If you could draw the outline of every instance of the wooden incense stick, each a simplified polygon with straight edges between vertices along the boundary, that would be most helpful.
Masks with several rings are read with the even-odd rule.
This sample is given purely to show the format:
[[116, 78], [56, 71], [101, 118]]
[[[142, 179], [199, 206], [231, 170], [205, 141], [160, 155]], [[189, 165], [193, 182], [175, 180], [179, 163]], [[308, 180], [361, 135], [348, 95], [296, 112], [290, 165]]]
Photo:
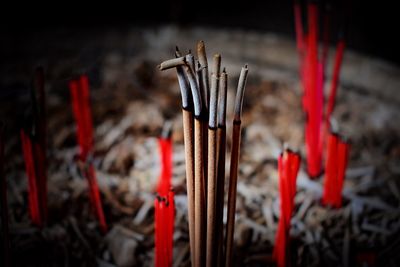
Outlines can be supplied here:
[[[204, 121], [208, 121], [209, 112], [210, 90], [209, 79], [208, 64], [206, 52], [205, 45], [203, 41], [199, 41], [197, 44], [197, 52], [198, 60], [200, 67], [197, 74], [202, 79], [199, 79], [199, 84], [201, 95], [202, 93], [203, 112], [202, 116]], [[208, 141], [208, 123], [203, 123], [203, 143], [205, 146], [203, 150], [204, 164], [204, 177], [207, 178], [208, 176], [208, 145], [207, 147]], [[207, 179], [205, 179], [205, 185], [207, 189]]]
[[231, 157], [230, 168], [230, 174], [228, 194], [228, 215], [227, 219], [226, 240], [225, 265], [227, 267], [233, 266], [232, 259], [232, 251], [234, 240], [235, 211], [236, 207], [236, 199], [237, 185], [238, 171], [239, 151], [240, 147], [241, 127], [241, 116], [244, 93], [247, 79], [248, 71], [248, 67], [246, 64], [242, 69], [240, 74], [237, 91], [235, 103], [234, 114]]
[[7, 185], [5, 176], [3, 172], [4, 164], [4, 148], [5, 144], [4, 139], [4, 125], [0, 120], [0, 184], [1, 194], [0, 198], [1, 202], [1, 217], [2, 235], [3, 255], [2, 266], [8, 267], [11, 266], [11, 262], [10, 258], [11, 256], [10, 251], [10, 247], [9, 226], [8, 206], [7, 195]]
[[199, 267], [203, 266], [205, 247], [205, 235], [204, 231], [205, 223], [205, 198], [204, 171], [203, 166], [204, 162], [203, 155], [203, 124], [204, 122], [201, 117], [202, 113], [202, 104], [201, 95], [194, 72], [193, 71], [190, 66], [193, 56], [188, 53], [187, 58], [188, 64], [184, 66], [190, 85], [193, 99], [194, 109], [194, 164], [195, 198], [194, 196], [195, 204], [195, 243], [194, 266]]
[[[177, 75], [181, 93], [182, 103], [183, 126], [184, 142], [185, 151], [186, 171], [186, 179], [188, 203], [188, 221], [190, 245], [191, 259], [192, 267], [194, 266], [195, 244], [195, 216], [194, 199], [195, 195], [194, 184], [194, 147], [193, 132], [194, 128], [193, 123], [193, 102], [191, 94], [191, 88], [189, 84], [188, 78], [182, 65], [177, 65], [176, 67]], [[175, 55], [177, 57], [181, 57], [181, 54], [177, 46], [176, 48]]]
[[226, 112], [227, 90], [227, 74], [224, 68], [220, 76], [220, 84], [218, 110], [218, 116], [217, 120], [218, 125], [217, 132], [217, 185], [216, 215], [217, 213], [216, 221], [217, 243], [218, 245], [217, 266], [224, 266], [223, 247], [223, 219], [224, 197], [225, 175], [225, 168], [226, 146]]
[[208, 169], [207, 176], [208, 174], [207, 185], [207, 233], [206, 266], [210, 267], [215, 266], [217, 253], [218, 253], [217, 246], [216, 219], [217, 181], [217, 107], [218, 101], [219, 79], [221, 56], [217, 54], [214, 57], [214, 66], [211, 83], [209, 112], [208, 135]]
[[191, 259], [192, 267], [194, 266], [195, 244], [195, 221], [194, 198], [195, 194], [194, 185], [194, 154], [193, 125], [193, 101], [191, 98], [191, 91], [189, 83], [183, 67], [179, 66], [177, 69], [178, 80], [180, 85], [182, 98], [183, 131], [184, 133], [185, 158], [186, 162], [186, 180], [187, 186], [188, 208], [188, 213], [189, 235], [190, 243]]

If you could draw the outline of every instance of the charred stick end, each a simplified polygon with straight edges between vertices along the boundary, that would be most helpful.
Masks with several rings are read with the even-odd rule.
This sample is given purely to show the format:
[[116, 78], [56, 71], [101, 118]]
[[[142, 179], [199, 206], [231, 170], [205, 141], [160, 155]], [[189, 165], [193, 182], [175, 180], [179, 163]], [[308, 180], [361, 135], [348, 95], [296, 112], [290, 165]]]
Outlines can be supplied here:
[[[176, 66], [178, 81], [180, 88], [182, 100], [182, 108], [186, 110], [191, 111], [193, 110], [193, 101], [192, 99], [190, 86], [187, 75], [186, 74], [183, 66]], [[177, 58], [181, 57], [181, 54], [177, 46], [176, 48], [175, 55]]]
[[208, 65], [206, 53], [204, 41], [200, 40], [197, 44], [197, 53], [199, 61], [202, 67], [208, 67]]
[[186, 57], [182, 56], [182, 57], [175, 58], [164, 61], [158, 66], [161, 71], [166, 70], [172, 68], [176, 68], [174, 67], [185, 65], [186, 63]]
[[220, 79], [220, 84], [218, 110], [218, 126], [225, 126], [226, 124], [226, 111], [227, 91], [227, 78], [228, 80], [227, 74], [225, 68], [224, 68], [221, 74]]
[[221, 55], [219, 54], [215, 54], [213, 60], [213, 72], [218, 78], [220, 74], [221, 60]]
[[242, 69], [240, 75], [238, 84], [236, 97], [235, 101], [234, 116], [234, 121], [240, 121], [241, 119], [242, 108], [244, 96], [245, 89], [247, 80], [248, 72], [248, 65], [246, 64]]

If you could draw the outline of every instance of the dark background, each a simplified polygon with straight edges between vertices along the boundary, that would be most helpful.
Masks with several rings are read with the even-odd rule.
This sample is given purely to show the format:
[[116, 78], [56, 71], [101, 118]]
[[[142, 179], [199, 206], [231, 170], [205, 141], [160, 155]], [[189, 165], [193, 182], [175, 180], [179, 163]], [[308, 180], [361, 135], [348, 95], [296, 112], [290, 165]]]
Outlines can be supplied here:
[[[1, 26], [1, 50], [8, 56], [18, 56], [18, 50], [29, 44], [25, 42], [27, 36], [40, 32], [50, 35], [59, 30], [90, 31], [108, 28], [119, 30], [133, 26], [146, 26], [168, 24], [172, 23], [187, 27], [194, 25], [210, 27], [218, 27], [241, 28], [259, 31], [272, 31], [294, 38], [294, 27], [292, 1], [287, 0], [259, 1], [252, 0], [238, 1], [215, 1], [211, 0], [195, 1], [174, 0], [154, 1], [149, 0], [141, 1], [99, 1], [91, 3], [75, 2], [61, 0], [47, 3], [17, 1], [2, 3], [0, 18]], [[350, 1], [343, 0], [342, 3], [348, 15], [348, 23], [347, 38], [349, 47], [367, 54], [380, 57], [400, 65], [399, 40], [399, 14], [397, 6], [387, 1], [354, 0]], [[336, 6], [340, 1], [332, 1]], [[343, 9], [337, 14], [343, 14]], [[331, 40], [335, 40], [334, 35]]]

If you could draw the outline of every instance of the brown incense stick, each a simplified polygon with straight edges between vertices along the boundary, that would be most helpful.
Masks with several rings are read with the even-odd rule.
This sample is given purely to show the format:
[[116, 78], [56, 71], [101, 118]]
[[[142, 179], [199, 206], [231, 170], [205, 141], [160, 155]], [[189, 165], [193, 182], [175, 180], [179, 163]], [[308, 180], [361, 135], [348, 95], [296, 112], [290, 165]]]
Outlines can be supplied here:
[[[191, 256], [192, 267], [194, 266], [195, 244], [195, 231], [194, 225], [195, 221], [194, 200], [194, 152], [193, 129], [193, 102], [191, 98], [191, 89], [188, 80], [188, 78], [184, 70], [183, 66], [178, 64], [176, 67], [177, 75], [181, 93], [182, 101], [183, 128], [185, 152], [186, 170], [187, 195], [188, 199], [188, 219], [189, 233]], [[182, 57], [177, 46], [176, 49], [175, 56], [178, 58]]]
[[[202, 119], [207, 122], [208, 122], [209, 111], [210, 91], [209, 80], [208, 63], [206, 53], [205, 45], [203, 41], [199, 41], [197, 44], [197, 54], [200, 67], [197, 74], [200, 78], [198, 81], [200, 89], [202, 96], [203, 110]], [[204, 123], [203, 126], [203, 143], [205, 146], [203, 149], [204, 164], [204, 168], [205, 186], [207, 189], [208, 165], [208, 123]]]
[[[183, 129], [184, 133], [185, 158], [186, 160], [186, 178], [187, 186], [188, 208], [188, 213], [189, 235], [190, 243], [191, 259], [192, 267], [194, 266], [195, 244], [195, 227], [194, 229], [195, 221], [194, 198], [195, 194], [194, 185], [194, 154], [193, 125], [193, 101], [191, 98], [191, 91], [188, 79], [182, 66], [178, 66], [177, 69], [178, 80], [180, 85], [182, 98]], [[176, 56], [179, 57], [180, 55], [178, 48], [176, 48]]]
[[233, 129], [232, 138], [232, 146], [230, 168], [230, 174], [228, 194], [228, 215], [227, 219], [226, 240], [225, 267], [232, 267], [232, 251], [234, 240], [235, 213], [236, 205], [237, 180], [238, 176], [238, 165], [240, 145], [241, 127], [241, 114], [244, 94], [247, 78], [248, 72], [248, 68], [246, 64], [242, 69], [240, 75], [237, 91], [235, 103], [234, 114]]
[[[199, 267], [204, 266], [205, 238], [204, 231], [206, 215], [205, 217], [205, 197], [203, 159], [203, 120], [201, 119], [202, 107], [201, 94], [196, 79], [195, 75], [188, 63], [184, 66], [189, 81], [193, 98], [194, 108], [194, 162], [195, 200], [195, 243], [194, 266]], [[188, 62], [190, 62], [193, 55], [187, 55]]]
[[227, 90], [227, 75], [225, 69], [221, 72], [220, 80], [220, 84], [218, 110], [218, 117], [217, 140], [217, 186], [216, 215], [217, 213], [216, 222], [217, 242], [218, 246], [217, 257], [217, 266], [224, 266], [223, 247], [223, 219], [224, 197], [225, 175], [225, 168], [226, 146], [226, 112]]
[[210, 96], [208, 132], [208, 160], [207, 203], [207, 243], [206, 262], [206, 266], [210, 267], [215, 266], [215, 262], [217, 253], [217, 248], [216, 219], [217, 179], [216, 181], [217, 175], [217, 108], [219, 84], [219, 70], [221, 59], [220, 55], [214, 55], [214, 72], [212, 75], [212, 82]]

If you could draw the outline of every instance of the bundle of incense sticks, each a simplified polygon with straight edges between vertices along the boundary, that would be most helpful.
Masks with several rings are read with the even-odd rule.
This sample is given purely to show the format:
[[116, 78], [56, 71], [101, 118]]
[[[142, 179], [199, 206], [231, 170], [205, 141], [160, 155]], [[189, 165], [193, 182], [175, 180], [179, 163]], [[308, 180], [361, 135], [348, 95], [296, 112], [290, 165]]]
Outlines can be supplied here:
[[[323, 18], [322, 48], [319, 48], [318, 25], [318, 21], [319, 13], [317, 4], [313, 0], [307, 2], [307, 19], [308, 29], [304, 32], [302, 18], [302, 6], [299, 0], [294, 1], [294, 8], [296, 39], [297, 48], [300, 59], [300, 74], [303, 90], [303, 108], [306, 114], [305, 138], [307, 158], [307, 171], [312, 178], [319, 176], [322, 172], [323, 151], [325, 144], [325, 140], [330, 128], [330, 119], [334, 106], [342, 58], [345, 45], [342, 31], [340, 31], [340, 36], [337, 49], [328, 104], [324, 115], [324, 85], [326, 70], [327, 59], [329, 50], [329, 43], [331, 16], [329, 3], [327, 2]], [[325, 125], [322, 123], [325, 119]]]
[[157, 187], [157, 196], [155, 200], [155, 267], [168, 267], [172, 266], [173, 258], [173, 239], [175, 210], [174, 203], [174, 193], [171, 188], [172, 168], [172, 140], [170, 136], [170, 126], [162, 135], [159, 139], [161, 166], [161, 173]]
[[326, 165], [325, 170], [325, 176], [323, 194], [322, 201], [324, 205], [328, 205], [335, 208], [340, 208], [342, 205], [342, 192], [344, 179], [348, 161], [350, 146], [349, 142], [342, 137], [335, 133], [331, 133], [328, 138], [327, 151]]
[[300, 155], [287, 149], [280, 155], [278, 161], [279, 183], [280, 205], [280, 215], [273, 254], [273, 256], [277, 263], [277, 266], [281, 267], [290, 266], [290, 251], [289, 253], [290, 243], [289, 234], [291, 218], [294, 206], [294, 199], [296, 192], [296, 180], [300, 162]]
[[93, 151], [93, 130], [90, 106], [89, 91], [89, 81], [87, 75], [81, 75], [78, 79], [70, 81], [69, 86], [72, 102], [73, 111], [77, 127], [77, 138], [80, 149], [79, 160], [79, 164], [82, 174], [88, 179], [90, 194], [90, 198], [100, 225], [101, 230], [104, 234], [107, 230], [107, 225], [105, 219], [98, 186], [95, 174], [95, 170], [91, 161], [91, 155]]
[[3, 266], [10, 267], [11, 265], [10, 243], [9, 228], [8, 203], [7, 198], [7, 186], [6, 179], [4, 173], [4, 148], [5, 144], [4, 137], [4, 125], [0, 120], [0, 186], [1, 194], [0, 199], [1, 203], [0, 204], [1, 212], [0, 217], [1, 215], [2, 239], [2, 260]]
[[200, 41], [197, 45], [198, 62], [190, 52], [185, 57], [176, 49], [175, 58], [160, 63], [160, 70], [176, 68], [182, 99], [183, 127], [185, 148], [188, 206], [188, 216], [192, 266], [232, 266], [232, 254], [235, 211], [236, 205], [236, 191], [241, 129], [241, 113], [248, 72], [247, 64], [243, 67], [240, 74], [235, 104], [232, 139], [232, 145], [228, 199], [228, 213], [225, 242], [223, 235], [223, 207], [225, 178], [226, 116], [227, 74], [224, 68], [221, 73], [221, 58], [219, 54], [214, 55], [211, 76], [208, 70], [208, 64], [204, 42]]
[[32, 115], [28, 125], [21, 130], [21, 140], [25, 164], [25, 167], [28, 178], [29, 209], [32, 221], [36, 226], [43, 226], [43, 225], [47, 219], [47, 170], [46, 147], [46, 124], [45, 103], [44, 80], [44, 74], [43, 69], [39, 67], [35, 72], [35, 76], [32, 83], [31, 93]]

